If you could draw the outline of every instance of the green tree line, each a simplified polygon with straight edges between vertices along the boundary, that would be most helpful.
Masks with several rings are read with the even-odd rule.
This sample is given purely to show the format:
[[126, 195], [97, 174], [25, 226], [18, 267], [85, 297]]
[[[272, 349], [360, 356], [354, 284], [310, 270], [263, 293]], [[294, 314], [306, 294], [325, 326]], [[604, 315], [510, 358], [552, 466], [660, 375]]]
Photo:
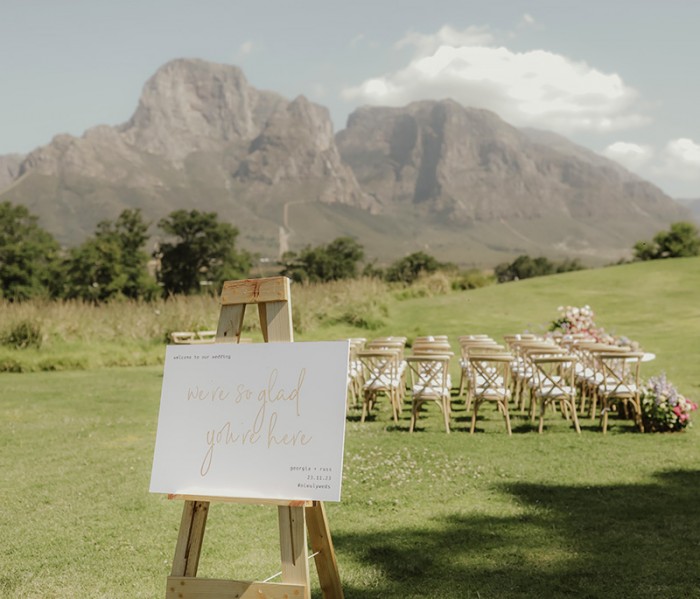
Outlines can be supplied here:
[[[120, 297], [149, 300], [161, 295], [192, 294], [210, 290], [217, 292], [223, 281], [248, 277], [254, 261], [250, 252], [235, 248], [239, 230], [227, 223], [220, 222], [215, 212], [177, 210], [158, 222], [158, 228], [164, 233], [166, 241], [160, 243], [151, 255], [145, 251], [149, 226], [138, 209], [125, 209], [115, 221], [106, 220], [98, 223], [94, 234], [78, 246], [63, 251], [52, 236], [39, 226], [37, 218], [24, 207], [0, 202], [0, 296], [13, 302], [38, 297], [57, 299], [77, 299], [97, 303]], [[446, 266], [424, 252], [417, 252], [396, 261], [383, 271], [372, 263], [359, 270], [365, 251], [355, 239], [341, 236], [329, 243], [315, 247], [307, 246], [298, 252], [287, 252], [280, 261], [281, 273], [299, 282], [322, 282], [352, 278], [362, 275], [410, 284], [424, 273], [431, 273]]]
[[[193, 210], [176, 210], [156, 223], [166, 239], [150, 254], [145, 251], [149, 226], [138, 209], [126, 209], [113, 221], [106, 220], [98, 223], [94, 234], [78, 246], [63, 251], [52, 235], [39, 226], [37, 217], [24, 208], [4, 201], [0, 206], [0, 296], [13, 302], [38, 297], [61, 299], [77, 299], [97, 303], [120, 297], [145, 300], [177, 294], [193, 294], [208, 291], [218, 292], [223, 281], [248, 277], [253, 264], [253, 256], [245, 250], [235, 248], [239, 230], [228, 223], [220, 222], [216, 213]], [[363, 247], [351, 237], [339, 237], [329, 243], [285, 253], [280, 260], [280, 273], [300, 282], [322, 282], [353, 278], [362, 275], [410, 285], [423, 275], [441, 270], [453, 273], [453, 287], [463, 289], [482, 286], [490, 280], [478, 271], [459, 272], [454, 265], [444, 264], [422, 251], [412, 253], [381, 269], [373, 261], [359, 268], [365, 256]], [[696, 226], [687, 222], [673, 223], [669, 230], [660, 232], [649, 242], [638, 242], [633, 249], [635, 259], [640, 260], [699, 255], [700, 237]], [[577, 260], [551, 261], [546, 258], [520, 255], [513, 262], [498, 264], [494, 270], [495, 280], [504, 282], [582, 269], [583, 265]]]
[[190, 294], [229, 278], [241, 278], [247, 275], [252, 265], [252, 256], [246, 251], [237, 250], [235, 246], [238, 230], [230, 224], [219, 222], [216, 213], [179, 210], [160, 220], [158, 226], [168, 238], [151, 256], [144, 249], [148, 236], [149, 226], [138, 209], [125, 209], [115, 221], [106, 220], [98, 223], [94, 234], [78, 246], [62, 251], [54, 238], [38, 225], [38, 218], [23, 207], [4, 202], [0, 206], [0, 295], [7, 300], [18, 301], [38, 297], [83, 300], [93, 302], [101, 302], [120, 297], [149, 300], [159, 295]]

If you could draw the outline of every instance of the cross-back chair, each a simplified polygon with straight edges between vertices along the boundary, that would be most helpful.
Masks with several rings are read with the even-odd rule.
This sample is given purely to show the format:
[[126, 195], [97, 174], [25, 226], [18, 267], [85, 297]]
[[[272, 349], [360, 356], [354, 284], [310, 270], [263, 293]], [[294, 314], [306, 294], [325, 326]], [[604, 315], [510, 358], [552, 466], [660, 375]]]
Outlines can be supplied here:
[[470, 433], [474, 433], [476, 425], [478, 410], [482, 403], [486, 401], [495, 402], [499, 410], [503, 415], [508, 435], [512, 434], [508, 405], [511, 397], [510, 379], [510, 366], [513, 359], [512, 355], [501, 352], [478, 353], [473, 352], [469, 355], [471, 380], [468, 392], [469, 396], [468, 401], [472, 406], [472, 415]]
[[615, 404], [622, 402], [625, 412], [630, 404], [634, 412], [633, 417], [638, 428], [643, 431], [643, 425], [641, 416], [640, 383], [640, 367], [644, 354], [640, 352], [615, 352], [611, 353], [602, 353], [598, 356], [604, 380], [598, 385], [597, 393], [601, 401], [601, 422], [603, 433], [607, 433], [608, 419], [608, 414]]
[[450, 414], [450, 405], [451, 383], [449, 372], [450, 355], [429, 354], [407, 356], [406, 361], [410, 375], [410, 388], [412, 397], [410, 431], [413, 432], [421, 407], [426, 403], [431, 402], [435, 403], [440, 407], [443, 417], [446, 433], [450, 432], [449, 418]]
[[[576, 403], [577, 390], [574, 383], [575, 364], [576, 360], [573, 355], [538, 355], [532, 357], [531, 361], [534, 367], [534, 378], [536, 385], [533, 392], [533, 396], [540, 409], [538, 432], [543, 433], [544, 417], [547, 405], [558, 404], [564, 417], [572, 419], [576, 432], [580, 434], [580, 427], [577, 416]], [[531, 419], [534, 420], [534, 409], [531, 409]]]
[[388, 349], [368, 349], [357, 352], [357, 358], [362, 366], [362, 410], [361, 421], [363, 422], [374, 407], [378, 398], [382, 395], [388, 397], [394, 422], [398, 423], [398, 418], [402, 407], [404, 384], [400, 366], [402, 360], [399, 351]]

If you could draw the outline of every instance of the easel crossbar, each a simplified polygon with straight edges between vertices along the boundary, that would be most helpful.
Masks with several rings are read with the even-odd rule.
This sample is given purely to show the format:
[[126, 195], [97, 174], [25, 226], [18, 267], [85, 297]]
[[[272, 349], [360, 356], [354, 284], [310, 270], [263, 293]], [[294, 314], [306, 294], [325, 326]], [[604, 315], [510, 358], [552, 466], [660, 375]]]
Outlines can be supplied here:
[[304, 596], [305, 586], [300, 584], [276, 583], [269, 583], [199, 578], [170, 576], [167, 580], [167, 588], [166, 599], [259, 599], [263, 597], [267, 599], [300, 599]]

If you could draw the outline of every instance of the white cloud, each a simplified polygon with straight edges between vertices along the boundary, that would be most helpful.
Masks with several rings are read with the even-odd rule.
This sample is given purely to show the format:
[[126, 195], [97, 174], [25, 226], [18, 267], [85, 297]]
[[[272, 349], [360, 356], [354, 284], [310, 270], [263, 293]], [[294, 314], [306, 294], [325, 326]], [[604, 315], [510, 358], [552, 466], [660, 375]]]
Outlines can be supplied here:
[[639, 126], [649, 121], [636, 108], [638, 93], [614, 73], [605, 73], [588, 65], [545, 50], [515, 52], [503, 47], [492, 47], [493, 36], [488, 29], [471, 27], [461, 32], [446, 25], [433, 35], [412, 33], [403, 38], [396, 46], [414, 45], [418, 53], [406, 67], [392, 73], [370, 79], [343, 91], [343, 97], [347, 100], [378, 105], [402, 106], [416, 100], [451, 98], [467, 106], [491, 109], [513, 125], [540, 127], [566, 133], [583, 130], [607, 132]]
[[455, 29], [447, 24], [433, 34], [423, 34], [415, 32], [409, 32], [394, 45], [399, 49], [408, 46], [415, 46], [417, 57], [423, 57], [432, 54], [444, 45], [455, 47], [489, 45], [494, 42], [494, 37], [488, 27], [471, 26], [461, 31]]
[[610, 145], [603, 150], [602, 154], [615, 161], [647, 180], [652, 181], [673, 197], [700, 197], [700, 145], [689, 138], [680, 138], [669, 141], [663, 148], [655, 149], [648, 145], [619, 141]]
[[234, 58], [237, 62], [241, 60], [252, 53], [256, 49], [255, 44], [249, 40], [242, 43], [239, 47], [235, 54]]
[[311, 84], [310, 89], [310, 97], [317, 101], [323, 99], [327, 96], [328, 92], [326, 85], [320, 82], [316, 82]]
[[679, 138], [668, 142], [663, 151], [661, 164], [654, 169], [655, 173], [659, 175], [678, 178], [687, 181], [694, 181], [700, 183], [700, 145], [688, 138]]
[[650, 163], [655, 154], [653, 148], [647, 145], [643, 145], [627, 142], [618, 141], [605, 148], [602, 153], [609, 158], [618, 162], [630, 170], [637, 172]]
[[361, 33], [359, 34], [358, 34], [350, 40], [350, 45], [351, 47], [355, 47], [365, 41], [365, 34]]
[[679, 138], [668, 143], [666, 149], [669, 156], [680, 163], [684, 165], [690, 166], [695, 168], [700, 167], [700, 146], [692, 140], [688, 138]]
[[533, 16], [528, 13], [524, 13], [522, 16], [518, 26], [519, 29], [535, 27], [539, 27], [540, 25]]

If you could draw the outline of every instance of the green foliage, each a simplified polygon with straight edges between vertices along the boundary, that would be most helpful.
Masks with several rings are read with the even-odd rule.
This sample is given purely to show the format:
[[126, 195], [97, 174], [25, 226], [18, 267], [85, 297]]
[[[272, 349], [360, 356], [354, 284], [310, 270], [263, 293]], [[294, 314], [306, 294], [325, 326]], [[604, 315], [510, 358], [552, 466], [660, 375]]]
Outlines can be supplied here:
[[147, 239], [148, 224], [143, 222], [140, 210], [124, 210], [115, 222], [103, 221], [98, 224], [94, 235], [79, 246], [72, 248], [63, 264], [63, 287], [59, 294], [66, 299], [79, 299], [92, 302], [103, 302], [116, 297], [137, 298], [150, 298], [154, 296], [156, 289], [155, 283], [147, 272], [148, 256], [142, 249]]
[[3, 201], [0, 205], [0, 296], [14, 301], [49, 295], [49, 283], [55, 279], [58, 245], [54, 238], [37, 224], [38, 218], [30, 213], [24, 206], [16, 206]]
[[174, 240], [162, 244], [158, 256], [160, 262], [159, 279], [163, 286], [163, 295], [199, 293], [203, 288], [211, 287], [217, 290], [225, 280], [246, 278], [252, 264], [252, 259], [249, 253], [236, 250], [235, 244], [239, 231], [228, 223], [219, 222], [216, 212], [207, 213], [196, 210], [177, 210], [159, 222], [159, 227]]
[[32, 347], [37, 348], [41, 346], [43, 340], [42, 335], [41, 326], [35, 321], [23, 320], [14, 324], [0, 336], [0, 343], [5, 346], [16, 349], [24, 349]]
[[94, 302], [103, 302], [118, 295], [127, 282], [127, 277], [121, 266], [121, 248], [115, 239], [98, 235], [88, 239], [79, 246], [70, 249], [69, 254], [63, 265], [64, 271], [62, 296], [68, 299], [78, 299]]
[[686, 221], [681, 221], [671, 224], [669, 231], [662, 231], [656, 234], [652, 242], [639, 241], [633, 247], [635, 259], [640, 261], [669, 258], [691, 257], [700, 255], [700, 233], [694, 224]]
[[348, 237], [339, 237], [328, 244], [315, 247], [307, 246], [298, 253], [288, 251], [282, 258], [283, 269], [281, 274], [285, 275], [298, 282], [308, 282], [312, 283], [333, 281], [357, 277], [358, 270], [357, 263], [363, 259], [364, 251], [361, 245], [353, 239]]
[[545, 257], [539, 257], [533, 258], [527, 255], [520, 255], [511, 263], [502, 263], [496, 266], [494, 270], [496, 278], [499, 283], [573, 271], [581, 270], [584, 268], [578, 259], [566, 259], [561, 262], [553, 262]]
[[148, 273], [147, 266], [150, 257], [143, 249], [148, 239], [148, 230], [149, 224], [143, 221], [142, 215], [140, 209], [125, 210], [120, 214], [115, 223], [104, 221], [98, 224], [96, 236], [115, 240], [121, 250], [121, 270], [127, 277], [119, 292], [124, 296], [133, 299], [142, 298], [149, 299], [155, 296], [157, 288], [153, 279]]
[[21, 373], [25, 371], [25, 368], [22, 363], [18, 360], [14, 358], [9, 357], [0, 358], [0, 373]]
[[472, 269], [458, 273], [454, 278], [452, 282], [452, 290], [464, 290], [477, 289], [489, 285], [493, 283], [493, 278], [478, 269]]
[[73, 371], [84, 370], [88, 368], [87, 361], [83, 358], [74, 358], [67, 356], [68, 357], [60, 356], [53, 356], [40, 360], [37, 365], [37, 369], [42, 372], [50, 372]]
[[406, 256], [390, 265], [386, 272], [386, 280], [392, 282], [402, 282], [407, 284], [411, 284], [422, 274], [428, 274], [436, 271], [442, 266], [435, 258], [422, 251], [419, 251]]
[[446, 272], [440, 270], [430, 273], [423, 272], [409, 285], [403, 286], [394, 293], [397, 299], [404, 300], [421, 297], [431, 297], [445, 295], [451, 291], [452, 285], [451, 281]]

